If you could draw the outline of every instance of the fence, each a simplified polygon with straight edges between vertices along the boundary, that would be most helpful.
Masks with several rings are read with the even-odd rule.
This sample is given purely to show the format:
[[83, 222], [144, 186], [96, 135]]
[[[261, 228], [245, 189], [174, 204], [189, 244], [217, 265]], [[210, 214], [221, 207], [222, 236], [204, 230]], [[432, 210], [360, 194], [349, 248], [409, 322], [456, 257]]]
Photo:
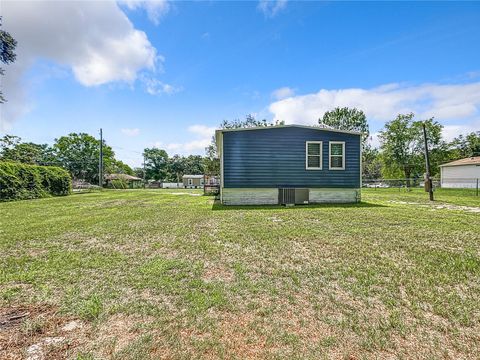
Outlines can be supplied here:
[[[375, 188], [373, 189], [390, 188], [407, 189], [424, 187], [424, 178], [414, 178], [410, 179], [362, 179], [362, 186], [366, 188]], [[432, 181], [434, 189], [438, 188], [451, 189], [461, 189], [472, 190], [466, 192], [472, 192], [474, 195], [479, 196], [480, 178], [444, 178], [442, 179], [433, 179]]]

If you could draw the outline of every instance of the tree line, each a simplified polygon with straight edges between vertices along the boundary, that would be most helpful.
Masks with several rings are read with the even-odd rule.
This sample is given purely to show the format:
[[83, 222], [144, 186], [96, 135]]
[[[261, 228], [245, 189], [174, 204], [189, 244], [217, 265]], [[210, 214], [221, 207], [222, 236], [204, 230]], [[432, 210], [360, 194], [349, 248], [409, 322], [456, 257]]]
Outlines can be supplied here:
[[[422, 177], [425, 171], [422, 123], [426, 125], [431, 161], [431, 175], [438, 176], [440, 164], [462, 158], [473, 156], [480, 156], [480, 131], [459, 136], [449, 143], [441, 137], [443, 126], [432, 118], [422, 120], [416, 119], [413, 113], [399, 115], [394, 119], [386, 123], [378, 135], [381, 147], [375, 148], [369, 144], [371, 139], [368, 122], [363, 111], [353, 108], [334, 108], [317, 121], [319, 127], [362, 132], [362, 157], [363, 177], [367, 179], [409, 179]], [[94, 184], [98, 184], [99, 168], [100, 140], [86, 133], [72, 133], [54, 140], [53, 146], [22, 141], [18, 136], [6, 135], [0, 138], [0, 161], [6, 161], [37, 165], [50, 165], [59, 166], [69, 171], [74, 179], [81, 179]], [[169, 156], [165, 150], [157, 148], [145, 148], [143, 152], [144, 160], [144, 167], [132, 168], [117, 158], [111, 146], [103, 140], [103, 161], [105, 174], [122, 173], [136, 176], [150, 180], [169, 182], [181, 182], [183, 174], [196, 174], [219, 175], [220, 163], [214, 137], [205, 151], [205, 156], [195, 155], [183, 156], [177, 155]], [[219, 127], [225, 129], [272, 126], [285, 124], [280, 121], [257, 120], [253, 115], [247, 115], [245, 119], [222, 122]]]
[[377, 149], [368, 144], [371, 139], [367, 120], [363, 111], [344, 107], [327, 112], [319, 121], [320, 126], [326, 126], [338, 129], [361, 131], [364, 135], [362, 141], [362, 168], [363, 177], [367, 179], [404, 179], [421, 178], [425, 172], [425, 159], [424, 140], [422, 127], [423, 123], [426, 128], [431, 167], [431, 176], [439, 176], [440, 165], [447, 162], [467, 157], [480, 156], [480, 131], [458, 136], [452, 141], [448, 142], [442, 138], [443, 126], [433, 118], [423, 119], [416, 119], [414, 113], [400, 114], [392, 120], [385, 123], [384, 127], [378, 134], [380, 145]]
[[[23, 142], [20, 137], [12, 135], [6, 135], [0, 138], [0, 161], [14, 162], [34, 165], [53, 166], [58, 166], [68, 170], [74, 180], [80, 179], [96, 185], [99, 179], [100, 140], [86, 133], [72, 133], [54, 140], [54, 144], [50, 146], [46, 144], [38, 144], [31, 142]], [[105, 174], [121, 173], [136, 176], [150, 180], [159, 180], [169, 182], [181, 182], [183, 174], [204, 174], [208, 164], [208, 158], [198, 155], [183, 156], [177, 155], [169, 157], [166, 151], [158, 148], [145, 148], [143, 154], [145, 161], [144, 167], [132, 168], [117, 158], [112, 148], [103, 139], [103, 161]]]

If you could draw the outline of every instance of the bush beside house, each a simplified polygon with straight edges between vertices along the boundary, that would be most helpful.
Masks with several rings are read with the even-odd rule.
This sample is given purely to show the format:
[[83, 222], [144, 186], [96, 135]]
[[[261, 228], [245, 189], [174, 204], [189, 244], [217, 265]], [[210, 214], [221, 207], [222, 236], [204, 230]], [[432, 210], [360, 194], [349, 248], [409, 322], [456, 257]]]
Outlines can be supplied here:
[[7, 201], [29, 199], [53, 196], [58, 196], [67, 195], [71, 193], [72, 184], [70, 174], [65, 170], [61, 168], [52, 166], [40, 166], [9, 162], [0, 162], [0, 201]]

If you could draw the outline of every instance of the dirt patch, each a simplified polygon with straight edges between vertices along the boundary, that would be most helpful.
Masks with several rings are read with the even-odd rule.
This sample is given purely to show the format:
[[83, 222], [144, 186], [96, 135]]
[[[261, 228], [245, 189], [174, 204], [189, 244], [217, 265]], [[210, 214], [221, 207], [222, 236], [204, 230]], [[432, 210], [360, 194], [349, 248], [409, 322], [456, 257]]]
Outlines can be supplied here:
[[439, 210], [443, 209], [452, 210], [463, 211], [467, 212], [480, 213], [480, 207], [465, 206], [461, 205], [456, 205], [444, 203], [439, 203], [425, 204], [414, 202], [399, 201], [393, 200], [388, 201], [391, 203], [406, 205], [414, 205], [422, 207], [430, 208], [433, 210]]
[[125, 349], [137, 339], [144, 334], [142, 328], [153, 321], [151, 317], [117, 314], [112, 316], [97, 329], [95, 337], [96, 341], [94, 346], [98, 349], [100, 358], [109, 358]]
[[[48, 305], [22, 306], [7, 307], [0, 309], [0, 358], [7, 360], [27, 359], [32, 360], [55, 359], [63, 359], [75, 353], [75, 349], [84, 341], [85, 337], [83, 324], [79, 320], [75, 320], [69, 317], [60, 315], [55, 307]], [[71, 325], [71, 321], [77, 321], [76, 326]], [[70, 323], [68, 330], [65, 330], [65, 325]]]
[[206, 263], [202, 277], [204, 281], [209, 282], [216, 281], [227, 282], [232, 282], [235, 278], [233, 271], [220, 264]]

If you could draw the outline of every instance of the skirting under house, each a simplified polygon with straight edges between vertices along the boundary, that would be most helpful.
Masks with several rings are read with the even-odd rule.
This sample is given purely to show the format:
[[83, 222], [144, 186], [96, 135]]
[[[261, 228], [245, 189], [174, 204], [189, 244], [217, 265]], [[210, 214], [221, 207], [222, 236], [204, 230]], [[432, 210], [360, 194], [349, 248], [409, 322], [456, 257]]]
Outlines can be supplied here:
[[[301, 198], [294, 197], [289, 201], [282, 201], [282, 196], [281, 192], [285, 189], [273, 188], [222, 188], [222, 203], [226, 205], [259, 205], [294, 204], [309, 204], [332, 203], [353, 203], [361, 201], [361, 193], [360, 189], [334, 189], [330, 188], [324, 189], [304, 189], [307, 195], [306, 197], [302, 194]], [[296, 190], [294, 189], [287, 189], [288, 190]]]

